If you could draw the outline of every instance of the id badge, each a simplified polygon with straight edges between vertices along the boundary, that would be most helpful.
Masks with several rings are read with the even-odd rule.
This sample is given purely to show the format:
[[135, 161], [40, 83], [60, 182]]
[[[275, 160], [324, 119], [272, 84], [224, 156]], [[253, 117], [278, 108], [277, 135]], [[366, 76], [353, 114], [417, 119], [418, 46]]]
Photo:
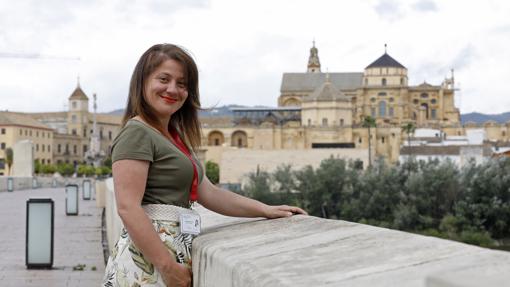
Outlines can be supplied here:
[[199, 215], [197, 214], [189, 213], [185, 213], [180, 215], [180, 227], [181, 233], [186, 234], [198, 235], [200, 233], [201, 229], [201, 220]]

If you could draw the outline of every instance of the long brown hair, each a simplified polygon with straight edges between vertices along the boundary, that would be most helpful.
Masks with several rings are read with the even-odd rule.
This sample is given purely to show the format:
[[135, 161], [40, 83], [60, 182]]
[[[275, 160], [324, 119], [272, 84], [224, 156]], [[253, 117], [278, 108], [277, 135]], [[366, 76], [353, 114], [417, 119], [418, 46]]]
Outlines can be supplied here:
[[160, 65], [165, 61], [171, 59], [180, 63], [184, 70], [185, 79], [187, 87], [188, 96], [181, 108], [172, 115], [167, 130], [177, 129], [184, 138], [183, 139], [195, 152], [200, 145], [201, 135], [200, 124], [198, 118], [198, 111], [200, 107], [198, 79], [198, 69], [196, 64], [190, 55], [184, 48], [171, 44], [156, 44], [147, 50], [140, 58], [132, 74], [127, 105], [122, 122], [122, 127], [126, 124], [128, 120], [136, 116], [139, 116], [161, 132], [164, 127], [160, 127], [155, 111], [151, 107], [145, 99], [145, 93], [146, 81], [151, 73]]

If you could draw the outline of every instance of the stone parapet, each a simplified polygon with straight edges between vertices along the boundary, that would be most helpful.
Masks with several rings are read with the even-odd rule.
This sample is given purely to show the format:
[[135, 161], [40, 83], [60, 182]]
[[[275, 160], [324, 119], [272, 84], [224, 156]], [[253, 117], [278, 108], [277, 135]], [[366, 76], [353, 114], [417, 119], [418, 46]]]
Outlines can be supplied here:
[[[193, 241], [193, 270], [195, 287], [264, 286], [422, 286], [430, 287], [477, 286], [506, 286], [510, 280], [510, 252], [496, 251], [442, 239], [338, 220], [329, 220], [308, 216], [294, 216], [290, 218], [272, 220], [260, 219], [246, 219], [226, 217], [199, 207], [199, 212], [202, 217], [202, 234]], [[112, 194], [113, 185], [111, 179], [107, 182], [108, 192]], [[113, 204], [106, 196], [106, 205]], [[118, 216], [112, 220], [119, 220]]]

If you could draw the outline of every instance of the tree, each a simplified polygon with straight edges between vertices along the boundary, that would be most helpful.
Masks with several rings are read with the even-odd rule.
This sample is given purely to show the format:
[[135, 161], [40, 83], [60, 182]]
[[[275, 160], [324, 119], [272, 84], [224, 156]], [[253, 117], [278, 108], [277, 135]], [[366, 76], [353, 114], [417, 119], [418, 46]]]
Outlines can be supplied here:
[[7, 148], [5, 151], [5, 159], [8, 169], [8, 175], [10, 175], [11, 171], [11, 167], [13, 163], [13, 152], [12, 148]]
[[219, 182], [219, 165], [216, 163], [211, 161], [207, 161], [206, 164], [206, 175], [210, 181], [214, 184], [218, 184]]
[[369, 116], [364, 117], [364, 118], [362, 126], [368, 128], [368, 136], [369, 154], [369, 166], [370, 168], [372, 164], [371, 145], [371, 128], [374, 127], [375, 129], [376, 125], [376, 120], [370, 116]]
[[39, 160], [37, 159], [35, 159], [34, 162], [34, 170], [35, 174], [38, 174], [42, 172], [42, 166]]

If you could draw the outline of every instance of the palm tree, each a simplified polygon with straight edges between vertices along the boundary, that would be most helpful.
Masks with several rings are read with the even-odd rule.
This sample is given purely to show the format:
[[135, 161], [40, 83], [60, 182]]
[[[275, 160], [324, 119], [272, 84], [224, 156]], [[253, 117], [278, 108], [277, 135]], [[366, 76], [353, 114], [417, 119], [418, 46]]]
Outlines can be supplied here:
[[13, 152], [12, 148], [7, 148], [5, 151], [5, 159], [8, 169], [8, 175], [10, 175], [12, 163], [13, 163]]
[[374, 117], [368, 116], [364, 117], [364, 118], [362, 126], [368, 128], [368, 136], [369, 154], [369, 167], [371, 167], [372, 158], [371, 151], [371, 127], [376, 127], [376, 121]]
[[407, 135], [408, 147], [408, 151], [409, 153], [407, 165], [408, 165], [408, 172], [410, 175], [411, 171], [411, 156], [412, 152], [411, 147], [411, 135], [415, 133], [416, 128], [415, 124], [411, 122], [408, 122], [408, 123], [402, 126], [402, 131], [406, 133]]
[[411, 153], [411, 135], [415, 132], [416, 128], [415, 124], [411, 122], [408, 123], [402, 126], [402, 131], [403, 131], [407, 134], [407, 138], [409, 150], [410, 155]]

